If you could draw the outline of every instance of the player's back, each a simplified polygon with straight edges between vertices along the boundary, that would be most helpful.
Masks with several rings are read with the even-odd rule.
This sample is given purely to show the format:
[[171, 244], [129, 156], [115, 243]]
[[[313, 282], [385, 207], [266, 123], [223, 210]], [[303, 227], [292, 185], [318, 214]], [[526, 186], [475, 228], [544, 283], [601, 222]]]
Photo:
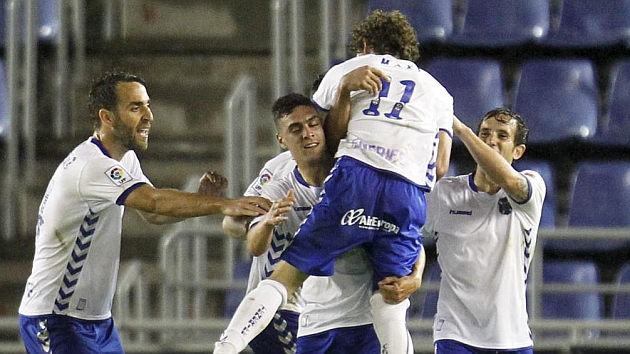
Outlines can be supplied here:
[[434, 162], [437, 146], [437, 135], [440, 128], [451, 130], [453, 113], [452, 98], [437, 80], [410, 61], [398, 59], [390, 55], [381, 55], [369, 54], [353, 58], [330, 69], [313, 98], [321, 108], [328, 109], [332, 106], [340, 80], [344, 75], [357, 68], [367, 65], [378, 68], [390, 77], [390, 81], [383, 81], [383, 87], [376, 98], [366, 91], [356, 91], [352, 93], [351, 117], [346, 138], [340, 144], [337, 156], [349, 156], [379, 169], [391, 171], [421, 186], [432, 185], [427, 180], [428, 170]]

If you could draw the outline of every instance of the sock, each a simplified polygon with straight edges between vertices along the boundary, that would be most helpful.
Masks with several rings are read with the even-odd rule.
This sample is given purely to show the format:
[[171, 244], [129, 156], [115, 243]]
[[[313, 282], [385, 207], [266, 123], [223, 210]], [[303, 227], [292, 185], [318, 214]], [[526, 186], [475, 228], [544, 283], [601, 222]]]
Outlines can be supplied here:
[[406, 327], [406, 313], [410, 303], [408, 299], [400, 303], [394, 305], [385, 303], [380, 293], [376, 293], [371, 297], [370, 302], [373, 313], [374, 328], [381, 345], [381, 354], [404, 354], [413, 353], [413, 345], [409, 334]]
[[[217, 344], [217, 348], [225, 348], [224, 353], [233, 353], [232, 349], [237, 353], [245, 349], [250, 341], [266, 328], [273, 318], [278, 309], [287, 302], [287, 294], [286, 289], [281, 283], [269, 279], [265, 279], [260, 283], [256, 289], [247, 294], [238, 307], [228, 327], [223, 333], [220, 340]], [[225, 344], [230, 344], [233, 348], [229, 348]]]

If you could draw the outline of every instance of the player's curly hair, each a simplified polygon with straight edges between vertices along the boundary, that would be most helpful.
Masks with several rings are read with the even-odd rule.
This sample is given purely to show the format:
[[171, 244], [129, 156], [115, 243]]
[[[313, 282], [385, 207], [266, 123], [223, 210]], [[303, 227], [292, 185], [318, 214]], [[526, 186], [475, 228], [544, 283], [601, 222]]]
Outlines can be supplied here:
[[527, 142], [529, 133], [529, 129], [524, 120], [520, 115], [514, 112], [507, 108], [498, 107], [500, 108], [495, 108], [486, 113], [480, 122], [477, 128], [477, 134], [479, 131], [482, 123], [488, 119], [493, 118], [502, 123], [506, 124], [510, 123], [511, 120], [515, 120], [517, 128], [515, 134], [514, 138], [514, 142], [515, 146], [521, 145], [525, 145]]
[[416, 62], [420, 58], [419, 49], [419, 45], [416, 33], [405, 15], [397, 11], [386, 12], [380, 9], [376, 9], [354, 28], [351, 35], [350, 48], [354, 53], [362, 53], [365, 40], [366, 44], [375, 54], [389, 54], [400, 59], [404, 59]]
[[90, 116], [95, 130], [100, 127], [99, 109], [106, 109], [110, 111], [115, 111], [118, 100], [118, 96], [116, 88], [119, 82], [137, 82], [146, 87], [146, 83], [142, 78], [119, 69], [111, 72], [107, 72], [93, 83], [88, 98], [88, 107]]

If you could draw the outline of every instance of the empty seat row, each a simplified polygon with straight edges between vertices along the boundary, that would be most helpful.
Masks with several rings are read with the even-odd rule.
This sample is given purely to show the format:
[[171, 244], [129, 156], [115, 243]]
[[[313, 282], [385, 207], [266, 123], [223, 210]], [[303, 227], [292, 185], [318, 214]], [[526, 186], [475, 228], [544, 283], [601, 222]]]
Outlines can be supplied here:
[[554, 0], [434, 0], [368, 0], [367, 7], [369, 11], [375, 9], [398, 10], [407, 15], [417, 32], [420, 42], [444, 41], [464, 46], [498, 47], [528, 43], [539, 43], [554, 47], [598, 47], [627, 42], [630, 37], [630, 0], [585, 1], [581, 0], [563, 0], [559, 2], [559, 9], [552, 5]]
[[608, 83], [607, 92], [610, 96], [610, 106], [603, 109], [601, 104], [603, 94], [599, 89], [597, 68], [592, 61], [585, 59], [531, 59], [521, 63], [510, 81], [515, 83], [512, 88], [506, 87], [505, 71], [499, 61], [492, 59], [466, 58], [440, 58], [429, 61], [423, 68], [440, 81], [453, 97], [455, 114], [467, 125], [476, 128], [481, 117], [490, 109], [501, 106], [511, 107], [525, 118], [530, 128], [529, 143], [552, 143], [574, 138], [586, 139], [593, 143], [605, 145], [630, 145], [630, 113], [630, 60], [618, 60], [605, 75]]
[[[630, 228], [630, 160], [605, 161], [587, 160], [577, 165], [572, 173], [568, 173], [570, 179], [567, 183], [569, 188], [567, 220], [563, 223], [558, 222], [559, 207], [558, 202], [559, 197], [556, 185], [556, 173], [552, 161], [525, 158], [514, 161], [513, 165], [518, 171], [533, 170], [539, 173], [545, 181], [547, 189], [540, 222], [540, 229], [569, 228]], [[630, 239], [626, 240], [621, 239], [610, 240], [605, 237], [594, 234], [592, 239], [548, 239], [543, 241], [541, 246], [547, 251], [562, 252], [603, 252], [630, 249]], [[459, 171], [454, 162], [446, 175], [455, 175], [469, 172]], [[435, 240], [427, 240], [429, 244]]]
[[[615, 319], [630, 319], [630, 293], [620, 291], [612, 295], [612, 305], [608, 314], [605, 314], [604, 295], [600, 293], [579, 291], [553, 292], [543, 291], [541, 300], [542, 310], [541, 316], [548, 319], [555, 318], [588, 319], [595, 320], [607, 317]], [[588, 261], [561, 260], [543, 261], [543, 284], [571, 284], [596, 285], [601, 282], [598, 267], [594, 262]], [[409, 317], [433, 318], [437, 310], [438, 291], [420, 291], [412, 296], [412, 304], [409, 310]], [[423, 284], [434, 283], [439, 283], [441, 271], [438, 262], [427, 263], [423, 277]], [[618, 270], [613, 283], [619, 285], [630, 284], [630, 262], [622, 265]]]

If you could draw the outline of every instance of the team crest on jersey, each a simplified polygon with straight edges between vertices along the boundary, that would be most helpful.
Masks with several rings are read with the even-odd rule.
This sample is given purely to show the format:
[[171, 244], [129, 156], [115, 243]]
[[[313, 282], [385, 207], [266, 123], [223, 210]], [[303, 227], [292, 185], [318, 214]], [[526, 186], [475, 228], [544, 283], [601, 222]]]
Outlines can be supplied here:
[[130, 173], [125, 170], [122, 166], [117, 165], [108, 169], [105, 173], [106, 175], [115, 185], [120, 186], [132, 180], [133, 178]]

